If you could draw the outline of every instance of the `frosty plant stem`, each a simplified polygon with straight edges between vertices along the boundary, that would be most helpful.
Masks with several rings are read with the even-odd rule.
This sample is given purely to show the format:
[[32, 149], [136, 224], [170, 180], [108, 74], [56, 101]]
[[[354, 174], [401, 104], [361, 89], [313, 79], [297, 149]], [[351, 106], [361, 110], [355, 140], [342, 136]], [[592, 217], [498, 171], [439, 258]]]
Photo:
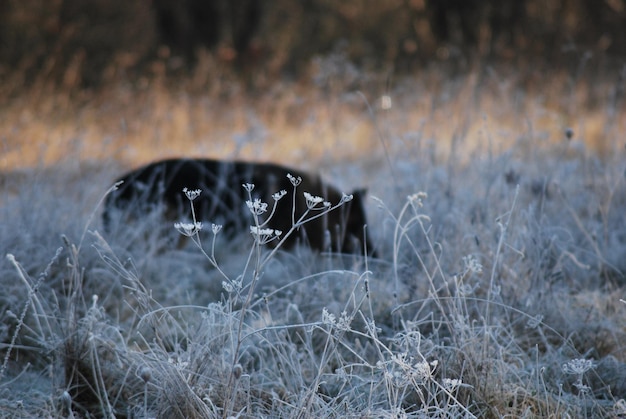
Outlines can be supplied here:
[[[500, 217], [496, 220], [500, 229], [500, 234], [493, 263], [487, 298], [488, 299], [485, 311], [485, 315], [484, 319], [485, 323], [485, 331], [491, 323], [491, 302], [493, 297], [499, 293], [499, 287], [495, 283], [501, 254], [507, 235], [509, 225], [517, 200], [519, 193], [519, 184], [516, 189], [512, 204], [510, 210], [505, 215], [507, 220], [503, 222], [500, 221]], [[487, 349], [489, 341], [489, 333], [485, 333], [483, 353], [486, 357], [487, 354]]]
[[183, 235], [189, 237], [211, 264], [227, 281], [231, 281], [229, 277], [222, 271], [217, 262], [215, 256], [215, 245], [217, 234], [222, 230], [222, 225], [216, 224], [212, 224], [213, 237], [211, 247], [211, 255], [207, 254], [203, 247], [199, 233], [203, 228], [203, 223], [197, 220], [197, 219], [193, 202], [201, 193], [201, 189], [190, 190], [184, 187], [183, 191], [190, 203], [192, 218], [192, 222], [190, 223], [179, 222], [174, 224], [174, 227]]
[[[234, 349], [227, 387], [230, 397], [224, 406], [223, 417], [228, 417], [235, 403], [237, 382], [241, 374], [241, 367], [239, 361], [246, 315], [265, 264], [272, 258], [285, 242], [286, 239], [304, 224], [323, 216], [353, 199], [353, 195], [343, 194], [339, 202], [334, 206], [323, 198], [303, 191], [306, 208], [300, 217], [296, 221], [297, 188], [302, 182], [301, 178], [286, 174], [293, 187], [293, 192], [291, 214], [291, 227], [284, 235], [282, 231], [266, 227], [275, 214], [278, 203], [287, 193], [284, 189], [271, 195], [274, 201], [271, 211], [264, 221], [261, 217], [268, 212], [268, 204], [252, 196], [255, 185], [248, 182], [242, 185], [248, 196], [246, 204], [253, 217], [253, 223], [250, 227], [250, 232], [254, 239], [254, 243], [240, 278], [244, 278], [250, 262], [254, 260], [254, 267], [251, 280], [248, 286], [247, 294], [240, 309]], [[190, 190], [184, 187], [183, 191], [190, 202], [192, 218], [191, 223], [179, 222], [174, 225], [179, 232], [192, 240], [210, 262], [226, 280], [223, 284], [228, 293], [236, 292], [238, 296], [242, 288], [240, 280], [232, 281], [219, 267], [215, 258], [215, 237], [223, 226], [213, 224], [212, 229], [214, 234], [211, 255], [204, 251], [199, 234], [203, 227], [203, 223], [197, 220], [193, 202], [201, 193], [200, 189]], [[277, 242], [273, 249], [266, 256], [262, 255], [262, 245], [273, 241]]]
[[[12, 349], [14, 348], [21, 328], [24, 324], [24, 320], [30, 307], [34, 302], [34, 317], [41, 335], [40, 337], [42, 342], [46, 341], [44, 334], [44, 328], [40, 321], [41, 317], [46, 323], [47, 330], [52, 330], [52, 326], [48, 323], [47, 316], [43, 315], [45, 313], [43, 305], [38, 296], [38, 292], [40, 287], [44, 281], [49, 275], [53, 264], [57, 262], [63, 249], [59, 247], [54, 256], [33, 286], [31, 286], [27, 273], [20, 263], [16, 260], [14, 255], [10, 253], [6, 256], [9, 261], [15, 268], [19, 277], [25, 285], [28, 290], [28, 298], [20, 315], [16, 328], [6, 352], [0, 371], [0, 382], [2, 379], [7, 369]], [[41, 315], [36, 314], [41, 312]]]
[[[334, 210], [346, 203], [351, 201], [354, 197], [351, 193], [350, 195], [343, 194], [340, 202], [333, 206], [330, 202], [326, 201], [321, 197], [312, 195], [304, 190], [303, 194], [305, 197], [307, 208], [297, 221], [295, 220], [296, 204], [296, 198], [297, 188], [302, 180], [300, 177], [295, 177], [289, 174], [287, 175], [293, 186], [292, 213], [292, 225], [288, 232], [282, 236], [282, 238], [272, 251], [267, 255], [261, 264], [261, 268], [270, 260], [286, 240], [299, 228], [306, 223], [316, 219], [325, 215], [329, 212]], [[281, 191], [277, 194], [272, 195], [276, 201], [286, 194], [285, 191]], [[307, 218], [312, 211], [320, 211], [320, 212]], [[265, 223], [269, 221], [274, 212], [274, 209], [271, 215]], [[279, 193], [280, 197], [276, 198]]]

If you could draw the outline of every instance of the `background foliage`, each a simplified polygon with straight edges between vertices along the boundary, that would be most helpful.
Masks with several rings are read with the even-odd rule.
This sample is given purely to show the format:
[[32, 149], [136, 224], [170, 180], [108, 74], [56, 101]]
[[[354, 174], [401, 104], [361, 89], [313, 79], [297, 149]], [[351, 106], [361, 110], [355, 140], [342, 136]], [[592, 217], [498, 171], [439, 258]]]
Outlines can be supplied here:
[[626, 52], [626, 39], [623, 35], [626, 13], [625, 0], [438, 0], [394, 0], [381, 2], [369, 0], [305, 0], [296, 2], [288, 0], [209, 0], [156, 0], [149, 2], [142, 0], [5, 0], [0, 5], [0, 75], [11, 79], [18, 86], [37, 80], [68, 87], [97, 85], [107, 81], [160, 73], [177, 74], [188, 72], [200, 59], [208, 60], [234, 70], [247, 81], [257, 84], [286, 75], [299, 77], [313, 57], [340, 49], [353, 62], [371, 69], [388, 69], [398, 73], [413, 71], [434, 60], [447, 63], [453, 71], [462, 69], [478, 58], [508, 62], [518, 65], [529, 61], [561, 65], [580, 61], [581, 55], [601, 55], [610, 61]]

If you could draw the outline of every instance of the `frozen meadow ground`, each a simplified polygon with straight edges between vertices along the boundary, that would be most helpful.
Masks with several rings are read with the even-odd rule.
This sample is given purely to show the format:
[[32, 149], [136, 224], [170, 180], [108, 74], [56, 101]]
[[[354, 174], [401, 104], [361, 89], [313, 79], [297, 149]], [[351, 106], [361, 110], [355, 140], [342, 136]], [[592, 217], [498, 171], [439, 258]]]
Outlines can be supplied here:
[[[423, 99], [406, 94], [394, 96], [393, 112], [383, 112], [374, 101], [355, 118], [351, 102], [334, 104], [346, 120], [335, 115], [335, 147], [315, 154], [323, 174], [348, 189], [367, 185], [370, 234], [379, 251], [379, 258], [318, 254], [302, 248], [272, 255], [247, 235], [228, 242], [207, 228], [198, 232], [199, 245], [176, 246], [177, 230], [149, 216], [113, 237], [102, 237], [99, 202], [121, 171], [119, 163], [83, 160], [90, 143], [50, 168], [5, 171], [0, 180], [0, 236], [2, 293], [0, 297], [0, 415], [8, 417], [238, 417], [618, 417], [626, 414], [625, 294], [626, 240], [625, 128], [608, 116], [603, 120], [610, 151], [601, 156], [585, 136], [593, 119], [582, 112], [570, 131], [547, 110], [539, 116], [497, 94], [499, 108], [447, 84], [430, 101], [441, 103], [415, 120], [412, 114]], [[264, 148], [254, 133], [281, 129], [250, 110], [254, 128], [245, 130], [240, 150]], [[378, 125], [360, 147], [347, 140], [346, 151], [337, 148], [343, 133], [348, 137], [367, 121]], [[521, 111], [526, 121], [505, 132], [499, 118], [515, 120]], [[364, 144], [378, 144], [377, 152], [355, 153]], [[180, 124], [174, 104], [171, 124]], [[303, 128], [302, 137], [315, 136]]]

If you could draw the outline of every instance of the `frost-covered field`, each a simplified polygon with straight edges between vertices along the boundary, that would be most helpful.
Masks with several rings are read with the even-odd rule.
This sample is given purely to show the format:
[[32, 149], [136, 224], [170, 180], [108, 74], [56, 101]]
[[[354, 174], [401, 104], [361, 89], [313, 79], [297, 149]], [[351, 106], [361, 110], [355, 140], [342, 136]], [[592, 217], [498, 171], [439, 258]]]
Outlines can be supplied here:
[[[492, 74], [445, 81], [428, 74], [420, 81], [404, 81], [391, 91], [377, 90], [374, 80], [363, 92], [283, 86], [261, 96], [174, 93], [161, 87], [132, 94], [122, 89], [73, 105], [68, 98], [25, 98], [3, 109], [0, 196], [0, 416], [11, 417], [620, 417], [626, 415], [626, 256], [626, 123], [623, 87], [615, 82], [593, 87], [565, 78], [529, 88], [518, 80]], [[247, 235], [231, 242], [205, 228], [199, 233], [199, 242], [177, 247], [177, 230], [148, 216], [110, 236], [102, 233], [100, 201], [123, 170], [158, 157], [187, 155], [267, 160], [317, 171], [344, 191], [368, 186], [369, 233], [377, 249], [377, 258], [316, 254], [304, 248], [270, 255]]]

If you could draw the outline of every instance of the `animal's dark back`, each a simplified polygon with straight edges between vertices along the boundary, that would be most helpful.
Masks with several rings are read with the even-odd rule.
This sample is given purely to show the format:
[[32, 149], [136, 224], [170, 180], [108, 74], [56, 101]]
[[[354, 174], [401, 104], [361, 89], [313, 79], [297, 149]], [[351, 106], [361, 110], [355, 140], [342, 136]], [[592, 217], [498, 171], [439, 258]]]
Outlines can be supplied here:
[[[106, 230], [110, 228], [112, 213], [122, 210], [126, 219], [138, 218], [158, 205], [163, 205], [166, 218], [170, 220], [192, 219], [190, 205], [182, 189], [201, 189], [201, 194], [193, 203], [198, 221], [222, 224], [226, 234], [249, 230], [249, 226], [253, 224], [252, 216], [244, 203], [249, 197], [242, 184], [250, 183], [256, 185], [251, 196], [269, 204], [268, 216], [274, 201], [271, 195], [283, 189], [288, 193], [278, 203], [276, 211], [266, 226], [286, 232], [291, 228], [293, 217], [297, 221], [307, 208], [303, 192], [322, 197], [334, 206], [340, 201], [342, 194], [335, 188], [322, 182], [320, 177], [274, 164], [204, 159], [170, 159], [149, 164], [128, 173], [120, 179], [124, 181], [117, 190], [112, 192], [107, 198], [103, 218]], [[363, 192], [356, 191], [352, 201], [333, 211], [306, 224], [284, 244], [289, 248], [299, 240], [306, 240], [314, 249], [327, 250], [329, 243], [333, 250], [354, 253], [362, 251], [354, 245], [355, 241], [363, 243], [363, 226], [366, 222], [362, 198]], [[287, 177], [288, 173], [303, 180], [296, 190], [296, 210], [293, 214], [293, 186]], [[326, 239], [326, 230], [330, 232], [330, 244]], [[313, 210], [307, 218], [319, 212]]]

